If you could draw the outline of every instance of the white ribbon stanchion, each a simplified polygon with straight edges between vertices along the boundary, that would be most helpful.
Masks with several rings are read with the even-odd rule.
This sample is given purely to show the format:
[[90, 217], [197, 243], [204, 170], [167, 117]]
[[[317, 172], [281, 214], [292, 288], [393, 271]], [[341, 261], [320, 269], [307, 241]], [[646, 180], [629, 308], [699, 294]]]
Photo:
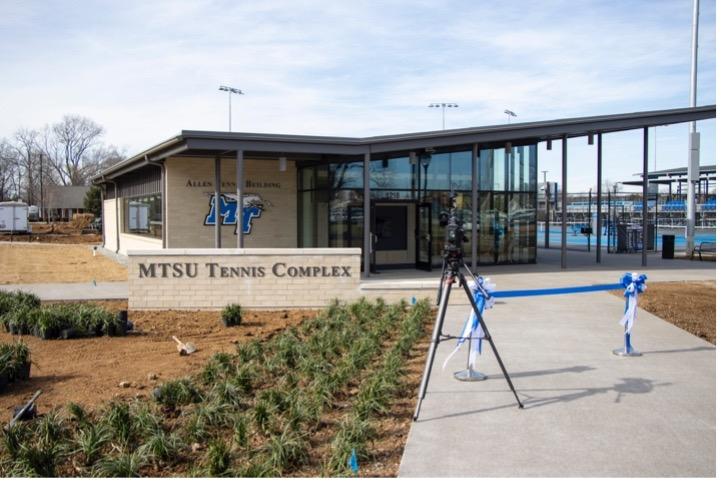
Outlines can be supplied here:
[[625, 273], [621, 279], [621, 283], [625, 288], [626, 307], [624, 315], [618, 323], [624, 327], [625, 341], [623, 348], [613, 350], [613, 353], [620, 356], [641, 356], [641, 353], [636, 351], [631, 344], [631, 331], [637, 317], [638, 307], [638, 298], [641, 293], [645, 292], [647, 288], [646, 281], [647, 277], [645, 274], [631, 273]]
[[[485, 335], [479, 320], [475, 313], [475, 311], [472, 307], [468, 317], [454, 349], [444, 362], [443, 371], [450, 360], [460, 349], [466, 341], [469, 341], [469, 351], [466, 369], [458, 372], [454, 373], [455, 378], [462, 381], [478, 381], [487, 378], [483, 374], [475, 371], [477, 358], [480, 354], [482, 349], [482, 340]], [[477, 281], [481, 286], [491, 297], [487, 299], [475, 283], [469, 284], [474, 298], [474, 302], [482, 317], [485, 308], [492, 308], [494, 301], [492, 293], [496, 286], [490, 283], [490, 278], [477, 277]]]

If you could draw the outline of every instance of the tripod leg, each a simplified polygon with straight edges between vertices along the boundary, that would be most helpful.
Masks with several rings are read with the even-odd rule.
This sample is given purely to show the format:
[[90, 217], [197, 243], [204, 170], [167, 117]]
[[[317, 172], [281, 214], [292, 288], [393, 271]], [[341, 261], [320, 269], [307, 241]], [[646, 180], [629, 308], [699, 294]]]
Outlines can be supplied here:
[[481, 315], [474, 301], [474, 299], [465, 277], [462, 272], [459, 272], [459, 276], [460, 282], [463, 287], [485, 334], [485, 336], [491, 347], [507, 382], [509, 387], [517, 401], [519, 408], [525, 408], [520, 400], [504, 365], [496, 348], [495, 344]]
[[437, 292], [436, 306], [440, 305], [443, 286], [445, 276], [446, 262], [445, 258], [444, 257], [442, 264], [441, 277], [439, 282], [439, 286]]
[[430, 375], [441, 332], [448, 304], [449, 297], [453, 282], [453, 276], [444, 276], [442, 283], [442, 293], [439, 310], [437, 316], [430, 345], [428, 351], [426, 363], [419, 391], [416, 408], [413, 417], [415, 422], [418, 418], [422, 402], [425, 396]]

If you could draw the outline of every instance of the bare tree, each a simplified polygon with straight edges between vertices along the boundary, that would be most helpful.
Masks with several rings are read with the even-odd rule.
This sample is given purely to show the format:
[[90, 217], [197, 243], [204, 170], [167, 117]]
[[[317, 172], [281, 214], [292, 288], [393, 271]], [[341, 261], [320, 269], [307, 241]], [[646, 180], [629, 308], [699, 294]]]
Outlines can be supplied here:
[[[16, 153], [16, 163], [17, 169], [18, 187], [20, 191], [24, 188], [25, 200], [30, 204], [34, 204], [37, 190], [37, 173], [39, 162], [38, 140], [39, 134], [37, 130], [22, 128], [16, 132], [14, 148]], [[17, 194], [22, 196], [22, 191]]]
[[98, 174], [103, 170], [121, 161], [125, 158], [125, 152], [112, 145], [101, 145], [92, 150], [87, 156], [87, 160], [85, 174], [88, 180]]
[[94, 148], [98, 147], [99, 141], [104, 131], [100, 125], [85, 117], [74, 115], [66, 115], [61, 122], [55, 124], [50, 128], [46, 128], [43, 137], [43, 150], [59, 179], [63, 185], [82, 185], [86, 184], [92, 172], [96, 169], [92, 153]]
[[5, 139], [0, 139], [0, 201], [10, 200], [15, 198], [18, 194], [18, 190], [16, 181], [17, 167], [16, 159], [17, 155], [13, 146]]

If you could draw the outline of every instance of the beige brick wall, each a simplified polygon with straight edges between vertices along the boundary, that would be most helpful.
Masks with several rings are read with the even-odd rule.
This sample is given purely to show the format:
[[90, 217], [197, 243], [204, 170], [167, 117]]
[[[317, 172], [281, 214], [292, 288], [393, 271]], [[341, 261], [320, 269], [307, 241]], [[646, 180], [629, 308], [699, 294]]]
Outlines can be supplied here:
[[[311, 248], [305, 249], [173, 249], [146, 251], [129, 251], [129, 310], [157, 309], [218, 310], [230, 303], [237, 303], [247, 308], [323, 307], [333, 299], [352, 300], [359, 297], [361, 261], [359, 248], [337, 249]], [[291, 267], [314, 268], [332, 270], [332, 266], [349, 268], [350, 276], [325, 277], [321, 276], [291, 276]], [[263, 277], [239, 276], [230, 270], [244, 268], [249, 270], [255, 267], [257, 275], [262, 267], [266, 273]], [[155, 277], [141, 276], [141, 263], [147, 271], [152, 264], [155, 270]], [[162, 264], [167, 264], [166, 278], [162, 276]], [[212, 262], [215, 276], [210, 276]], [[196, 271], [196, 277], [188, 277]], [[337, 275], [343, 271], [339, 267]]]
[[[210, 196], [214, 191], [214, 158], [171, 158], [166, 162], [168, 215], [167, 220], [168, 248], [214, 248], [214, 226], [205, 226], [204, 221], [210, 210]], [[297, 183], [295, 162], [288, 160], [286, 171], [280, 172], [278, 160], [263, 160], [245, 159], [245, 195], [257, 194], [267, 203], [260, 217], [252, 219], [252, 233], [244, 235], [244, 248], [264, 247], [289, 248], [297, 246]], [[235, 182], [236, 176], [235, 159], [222, 159], [221, 164], [221, 192], [231, 194], [236, 192]], [[222, 226], [222, 248], [234, 248], [236, 244], [235, 226]]]

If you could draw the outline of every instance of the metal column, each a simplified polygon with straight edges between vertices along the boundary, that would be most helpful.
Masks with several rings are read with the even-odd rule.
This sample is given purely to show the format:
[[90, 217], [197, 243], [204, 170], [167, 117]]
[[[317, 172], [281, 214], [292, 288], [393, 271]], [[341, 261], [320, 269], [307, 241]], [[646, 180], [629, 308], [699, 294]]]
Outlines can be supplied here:
[[[700, 140], [696, 128], [696, 121], [690, 122], [689, 137], [688, 167], [687, 176], [686, 241], [686, 253], [689, 258], [692, 259], [695, 246], [695, 222], [696, 214], [695, 191], [695, 183], [698, 179], [699, 156]], [[697, 101], [697, 77], [698, 43], [699, 0], [694, 0], [693, 5], [692, 30], [690, 103], [690, 107], [696, 107]]]
[[214, 178], [215, 190], [214, 212], [215, 218], [215, 224], [214, 228], [215, 232], [215, 248], [221, 248], [221, 233], [220, 210], [220, 196], [221, 174], [221, 159], [219, 156], [215, 158], [214, 168], [215, 180]]
[[602, 134], [599, 132], [597, 136], [597, 199], [596, 208], [597, 214], [596, 237], [596, 262], [601, 264], [601, 251], [602, 229], [602, 204], [601, 195], [602, 185], [601, 187], [602, 179]]
[[567, 225], [567, 135], [562, 136], [562, 198], [561, 227], [561, 268], [565, 269], [567, 266], [567, 235], [566, 231]]
[[236, 240], [237, 248], [244, 248], [244, 208], [243, 199], [244, 177], [244, 154], [243, 150], [238, 150], [236, 154], [236, 186], [237, 208], [236, 222], [237, 224], [237, 233]]
[[644, 127], [643, 132], [643, 179], [642, 202], [642, 266], [647, 266], [647, 248], [648, 226], [647, 228], [648, 221], [647, 219], [648, 215], [647, 211], [648, 193], [648, 127]]
[[364, 154], [363, 173], [363, 187], [364, 191], [363, 206], [364, 217], [363, 218], [363, 277], [368, 278], [370, 274], [371, 239], [370, 222], [370, 206], [371, 202], [370, 195], [370, 150]]
[[476, 272], [477, 264], [478, 242], [478, 160], [478, 144], [474, 144], [472, 148], [472, 165], [471, 176], [472, 176], [471, 207], [472, 211], [471, 216], [471, 227], [472, 231], [471, 236], [471, 248], [472, 252], [471, 259], [471, 268], [474, 274]]

